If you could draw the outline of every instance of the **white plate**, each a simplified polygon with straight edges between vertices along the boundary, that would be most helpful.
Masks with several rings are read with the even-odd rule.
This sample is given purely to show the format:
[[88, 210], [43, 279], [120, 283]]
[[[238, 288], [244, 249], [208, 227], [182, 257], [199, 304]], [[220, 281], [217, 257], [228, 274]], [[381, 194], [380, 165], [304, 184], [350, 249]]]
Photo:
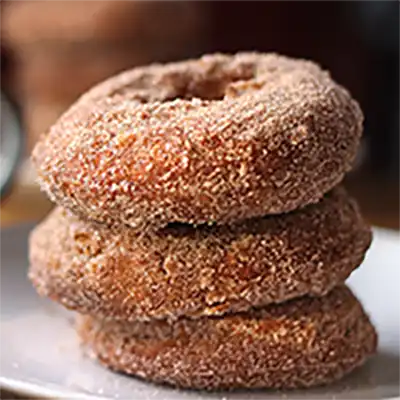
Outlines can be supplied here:
[[2, 231], [1, 244], [1, 364], [0, 384], [4, 388], [26, 394], [61, 398], [149, 399], [157, 400], [216, 399], [248, 399], [291, 398], [295, 399], [328, 398], [358, 398], [399, 398], [399, 328], [400, 236], [392, 232], [376, 229], [374, 243], [362, 267], [351, 276], [349, 282], [371, 316], [379, 332], [379, 353], [369, 363], [338, 384], [309, 390], [284, 392], [260, 391], [220, 392], [212, 393], [178, 390], [153, 384], [108, 371], [82, 355], [72, 327], [71, 315], [49, 301], [38, 297], [26, 279], [27, 264], [26, 243], [29, 226]]

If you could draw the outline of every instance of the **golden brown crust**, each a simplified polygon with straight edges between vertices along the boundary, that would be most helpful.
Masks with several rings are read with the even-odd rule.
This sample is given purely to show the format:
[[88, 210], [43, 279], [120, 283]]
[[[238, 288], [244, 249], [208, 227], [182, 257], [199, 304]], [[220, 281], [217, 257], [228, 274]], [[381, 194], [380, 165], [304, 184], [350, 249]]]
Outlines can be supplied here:
[[183, 62], [139, 68], [119, 75], [99, 85], [83, 96], [54, 126], [47, 137], [34, 150], [33, 157], [42, 187], [54, 201], [84, 218], [113, 225], [126, 224], [138, 230], [155, 230], [173, 222], [197, 224], [210, 223], [222, 224], [269, 214], [287, 212], [317, 201], [341, 180], [352, 164], [362, 131], [362, 112], [347, 91], [332, 80], [329, 75], [313, 63], [270, 54], [240, 53], [233, 56], [217, 54]]
[[175, 318], [181, 314], [196, 317], [244, 310], [273, 302], [279, 302], [305, 294], [322, 295], [344, 280], [362, 261], [371, 240], [371, 231], [360, 215], [356, 204], [342, 188], [337, 188], [319, 203], [285, 215], [250, 220], [230, 226], [198, 227], [174, 226], [155, 233], [136, 235], [128, 228], [115, 232], [81, 221], [57, 208], [32, 234], [30, 242], [30, 277], [39, 292], [79, 312], [110, 318], [125, 320], [157, 318]]
[[374, 329], [358, 301], [346, 287], [339, 287], [323, 298], [303, 298], [243, 314], [229, 315], [222, 318], [180, 319], [176, 321], [159, 321], [130, 323], [104, 322], [88, 317], [81, 317], [78, 328], [79, 335], [95, 357], [103, 364], [113, 369], [154, 381], [182, 387], [207, 389], [236, 388], [290, 388], [305, 387], [323, 384], [339, 379], [364, 362], [376, 349], [377, 337]]

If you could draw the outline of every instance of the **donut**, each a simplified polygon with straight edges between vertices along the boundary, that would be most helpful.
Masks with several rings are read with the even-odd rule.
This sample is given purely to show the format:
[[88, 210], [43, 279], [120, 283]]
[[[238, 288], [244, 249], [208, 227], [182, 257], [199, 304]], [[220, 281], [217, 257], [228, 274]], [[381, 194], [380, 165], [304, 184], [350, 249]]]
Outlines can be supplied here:
[[189, 225], [173, 225], [155, 233], [137, 234], [128, 228], [115, 231], [83, 221], [59, 208], [34, 230], [30, 239], [30, 278], [39, 293], [59, 302], [68, 308], [107, 319], [129, 320], [174, 319], [182, 315], [193, 317], [212, 316], [247, 310], [252, 307], [280, 302], [306, 294], [321, 296], [345, 280], [362, 261], [371, 241], [371, 231], [360, 215], [356, 203], [348, 196], [343, 188], [336, 188], [319, 203], [282, 216], [271, 216], [225, 226], [203, 226], [196, 229]]
[[323, 298], [302, 298], [245, 313], [228, 315], [224, 317], [206, 317], [195, 320], [184, 318], [175, 321], [127, 322], [106, 321], [86, 316], [80, 318], [77, 327], [78, 332], [89, 353], [109, 368], [153, 381], [180, 387], [201, 389], [248, 388], [299, 388], [329, 383], [342, 377], [363, 363], [376, 349], [377, 337], [373, 327], [359, 302], [347, 287], [339, 287]]
[[169, 223], [208, 224], [224, 224], [269, 214], [284, 213], [316, 202], [340, 181], [352, 165], [362, 132], [362, 112], [346, 90], [334, 82], [327, 73], [311, 62], [292, 59], [273, 54], [239, 53], [233, 56], [218, 54], [204, 56], [199, 59], [134, 69], [110, 79], [85, 94], [59, 120], [33, 151], [33, 160], [38, 172], [40, 184], [53, 201], [86, 219], [113, 226], [126, 225], [140, 232], [160, 229]]

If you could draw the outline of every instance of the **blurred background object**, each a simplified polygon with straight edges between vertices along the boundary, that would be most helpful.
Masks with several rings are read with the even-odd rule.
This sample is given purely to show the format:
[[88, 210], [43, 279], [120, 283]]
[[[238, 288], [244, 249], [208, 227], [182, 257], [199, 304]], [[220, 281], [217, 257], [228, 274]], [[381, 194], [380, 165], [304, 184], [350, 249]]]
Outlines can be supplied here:
[[16, 110], [13, 106], [8, 98], [1, 92], [1, 131], [2, 133], [0, 137], [0, 195], [2, 199], [8, 194], [12, 187], [13, 178], [16, 172], [21, 151], [23, 147], [23, 140], [22, 131], [19, 124], [19, 119]]
[[[197, 56], [207, 52], [233, 52], [247, 50], [274, 51], [291, 56], [313, 59], [331, 72], [334, 78], [348, 88], [361, 105], [365, 114], [365, 133], [356, 169], [347, 179], [348, 188], [358, 199], [371, 223], [399, 229], [399, 3], [394, 1], [323, 2], [197, 1], [1, 1], [1, 44], [2, 88], [18, 107], [24, 132], [27, 155], [40, 135], [84, 92], [94, 84], [122, 70], [147, 63], [170, 61]], [[32, 184], [35, 176], [28, 162], [20, 168], [19, 179], [13, 192], [2, 204], [2, 222], [15, 221], [16, 215], [21, 219], [41, 218], [50, 206]]]

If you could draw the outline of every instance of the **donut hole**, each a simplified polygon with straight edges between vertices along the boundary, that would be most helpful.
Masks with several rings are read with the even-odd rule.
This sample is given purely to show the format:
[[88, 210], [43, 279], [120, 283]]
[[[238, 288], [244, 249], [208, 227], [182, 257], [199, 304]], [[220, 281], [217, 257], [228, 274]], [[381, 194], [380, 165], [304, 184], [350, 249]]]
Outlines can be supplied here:
[[215, 101], [221, 101], [228, 97], [236, 97], [241, 95], [250, 90], [256, 90], [260, 88], [260, 86], [255, 84], [252, 76], [245, 80], [248, 77], [235, 77], [222, 80], [220, 79], [207, 79], [193, 82], [177, 91], [176, 95], [170, 100], [179, 99], [190, 100], [194, 98], [198, 98], [202, 100]]
[[194, 98], [198, 98], [204, 100], [215, 101], [219, 101], [224, 99], [227, 89], [232, 82], [233, 81], [223, 81], [214, 79], [202, 80], [204, 81], [197, 82], [193, 85], [191, 85], [184, 90], [178, 97], [184, 99], [189, 100]]
[[207, 80], [209, 81], [204, 81], [197, 85], [191, 90], [187, 90], [187, 92], [183, 94], [182, 98], [186, 99], [199, 98], [203, 100], [222, 100], [225, 94], [224, 87], [221, 82], [211, 80]]
[[164, 92], [161, 90], [157, 93], [145, 93], [135, 93], [134, 100], [139, 103], [144, 104], [155, 102], [164, 102], [173, 101], [178, 99], [185, 100], [200, 99], [206, 101], [222, 101], [225, 96], [225, 86], [219, 82], [213, 81], [205, 81], [194, 87], [193, 85], [187, 86], [182, 86], [174, 87], [173, 89], [169, 88]]
[[[237, 96], [247, 91], [252, 90], [259, 89], [260, 85], [255, 85], [256, 71], [254, 65], [248, 64], [243, 64], [229, 70], [225, 70], [217, 67], [206, 72], [202, 71], [199, 73], [189, 74], [180, 72], [172, 72], [165, 75], [157, 83], [158, 91], [152, 93], [160, 97], [156, 100], [168, 101], [172, 101], [177, 99], [190, 100], [195, 98], [207, 101], [221, 101], [230, 96]], [[145, 82], [142, 88], [146, 94], [149, 82]]]
[[198, 99], [206, 101], [222, 101], [227, 97], [237, 97], [247, 92], [258, 90], [261, 86], [256, 81], [257, 75], [254, 66], [245, 64], [238, 66], [232, 70], [226, 71], [217, 68], [213, 71], [203, 72], [196, 74], [190, 74], [180, 71], [175, 71], [169, 72], [163, 76], [157, 77], [151, 74], [143, 76], [133, 84], [125, 86], [114, 91], [112, 95], [116, 95], [125, 97], [129, 97], [142, 104], [157, 102], [164, 102], [178, 100], [176, 99], [187, 100]]

